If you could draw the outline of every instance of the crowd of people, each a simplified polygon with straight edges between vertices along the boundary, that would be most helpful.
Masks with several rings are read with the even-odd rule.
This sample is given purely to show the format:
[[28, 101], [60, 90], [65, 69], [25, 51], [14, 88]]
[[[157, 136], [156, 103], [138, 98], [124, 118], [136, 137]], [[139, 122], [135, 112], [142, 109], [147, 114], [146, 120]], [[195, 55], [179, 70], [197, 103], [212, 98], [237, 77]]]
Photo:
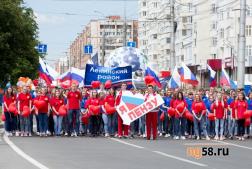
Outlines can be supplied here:
[[[21, 91], [18, 92], [9, 86], [5, 91], [2, 107], [5, 118], [5, 134], [8, 136], [20, 136], [24, 137], [36, 135], [42, 137], [53, 136], [57, 137], [70, 136], [74, 137], [83, 136], [87, 136], [94, 137], [98, 136], [124, 138], [128, 138], [141, 137], [154, 140], [160, 137], [179, 139], [204, 139], [208, 140], [213, 139], [217, 140], [232, 139], [243, 140], [250, 137], [251, 123], [251, 113], [247, 110], [252, 110], [252, 92], [247, 97], [242, 90], [234, 90], [226, 91], [213, 88], [206, 90], [202, 89], [194, 91], [179, 89], [168, 89], [157, 92], [151, 84], [144, 89], [139, 90], [134, 88], [130, 89], [133, 94], [140, 93], [147, 99], [153, 95], [160, 94], [163, 98], [164, 104], [136, 120], [128, 126], [123, 124], [123, 121], [116, 111], [116, 110], [108, 112], [106, 106], [115, 107], [120, 104], [121, 98], [123, 91], [127, 90], [127, 83], [122, 83], [120, 88], [115, 89], [112, 87], [105, 89], [103, 85], [98, 89], [79, 88], [74, 82], [69, 89], [43, 87], [37, 87], [33, 92], [28, 86], [24, 86]], [[65, 107], [66, 113], [62, 113], [62, 107]]]

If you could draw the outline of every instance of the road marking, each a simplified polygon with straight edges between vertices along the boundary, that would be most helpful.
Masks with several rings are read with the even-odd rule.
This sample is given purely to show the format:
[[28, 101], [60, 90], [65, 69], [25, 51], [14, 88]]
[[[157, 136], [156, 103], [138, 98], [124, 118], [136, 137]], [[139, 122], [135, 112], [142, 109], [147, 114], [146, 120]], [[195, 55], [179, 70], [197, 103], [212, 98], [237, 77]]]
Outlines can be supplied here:
[[196, 162], [189, 160], [179, 157], [168, 154], [158, 151], [151, 151], [153, 152], [160, 155], [174, 159], [188, 163], [203, 167], [207, 167], [207, 165], [205, 164]]
[[12, 142], [8, 137], [4, 135], [3, 137], [5, 142], [19, 155], [28, 161], [32, 164], [40, 169], [49, 169], [49, 168], [45, 166], [31, 157], [25, 153]]
[[114, 138], [110, 138], [110, 139], [121, 143], [127, 145], [137, 148], [142, 149], [144, 149], [144, 147], [133, 144], [127, 142]]
[[183, 145], [188, 146], [225, 146], [228, 144], [220, 143], [186, 143]]
[[[203, 167], [207, 167], [207, 165], [205, 164], [200, 163], [189, 160], [179, 157], [171, 155], [158, 151], [151, 151], [150, 149], [151, 152], [167, 157], [181, 161], [192, 164]], [[110, 138], [110, 139], [126, 145], [127, 145], [137, 148], [141, 149], [145, 149], [145, 147], [140, 146], [126, 142], [127, 141], [123, 141], [115, 138]], [[150, 151], [147, 149], [146, 149], [146, 150]]]
[[213, 141], [221, 143], [228, 145], [229, 145], [242, 148], [252, 150], [252, 147], [243, 146], [238, 144], [230, 143], [222, 141], [213, 140]]

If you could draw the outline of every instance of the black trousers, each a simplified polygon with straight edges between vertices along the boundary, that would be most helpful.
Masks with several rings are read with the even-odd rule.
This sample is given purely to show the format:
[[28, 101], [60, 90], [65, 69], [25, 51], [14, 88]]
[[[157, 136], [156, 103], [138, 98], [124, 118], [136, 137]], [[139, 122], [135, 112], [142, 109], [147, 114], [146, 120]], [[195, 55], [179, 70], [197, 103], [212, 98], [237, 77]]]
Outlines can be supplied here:
[[90, 118], [90, 125], [91, 129], [90, 133], [93, 135], [97, 135], [99, 128], [99, 117], [95, 115], [91, 115]]
[[239, 119], [237, 120], [238, 130], [238, 136], [243, 136], [245, 133], [245, 125], [244, 127], [245, 123], [245, 119]]

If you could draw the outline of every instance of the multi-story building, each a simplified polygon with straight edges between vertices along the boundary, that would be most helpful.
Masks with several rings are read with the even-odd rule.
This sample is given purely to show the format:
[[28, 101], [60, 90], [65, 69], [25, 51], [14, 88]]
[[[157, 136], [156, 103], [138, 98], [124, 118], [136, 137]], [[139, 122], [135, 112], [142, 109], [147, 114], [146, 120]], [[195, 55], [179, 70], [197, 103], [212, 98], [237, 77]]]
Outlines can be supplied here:
[[69, 62], [68, 57], [63, 57], [59, 59], [58, 59], [56, 63], [55, 64], [55, 69], [59, 74], [63, 74], [65, 72], [69, 69]]
[[148, 58], [150, 65], [157, 71], [163, 70], [167, 70], [170, 63], [170, 34], [171, 30], [170, 23], [170, 10], [169, 1], [159, 0], [139, 0], [138, 4], [139, 6], [139, 10], [138, 14], [139, 18], [139, 47]]
[[[176, 32], [175, 33], [175, 52], [176, 64], [180, 64], [181, 62], [185, 62], [197, 76], [201, 81], [201, 86], [207, 86], [207, 81], [204, 77], [208, 77], [208, 73], [206, 69], [206, 63], [212, 59], [216, 60], [219, 66], [215, 68], [219, 71], [222, 66], [229, 72], [231, 77], [235, 80], [237, 76], [235, 72], [238, 54], [239, 36], [240, 5], [239, 1], [229, 0], [175, 0], [174, 3], [175, 15], [174, 19]], [[170, 11], [172, 4], [166, 2], [168, 6], [164, 5], [164, 1], [160, 0], [139, 0], [139, 47], [148, 57], [150, 62], [156, 65], [156, 70], [167, 70], [168, 64], [170, 57], [170, 50], [171, 44], [169, 44], [171, 36], [169, 26], [170, 26], [171, 10]], [[247, 74], [252, 74], [252, 0], [247, 0], [246, 33], [246, 54], [245, 65]], [[166, 22], [162, 19], [167, 18]], [[165, 30], [168, 32], [161, 32]]]
[[[98, 61], [101, 66], [106, 60], [110, 53], [117, 48], [124, 46], [126, 42], [131, 41], [135, 41], [137, 46], [138, 38], [138, 21], [134, 20], [126, 20], [118, 16], [109, 16], [103, 19], [96, 19], [92, 20], [87, 24], [82, 33], [79, 34], [70, 47], [70, 60], [71, 66], [79, 68], [84, 69], [86, 64], [90, 57], [90, 55], [84, 53], [83, 49], [85, 45], [92, 45], [93, 49], [93, 54], [98, 54]], [[102, 60], [104, 56], [104, 61]]]

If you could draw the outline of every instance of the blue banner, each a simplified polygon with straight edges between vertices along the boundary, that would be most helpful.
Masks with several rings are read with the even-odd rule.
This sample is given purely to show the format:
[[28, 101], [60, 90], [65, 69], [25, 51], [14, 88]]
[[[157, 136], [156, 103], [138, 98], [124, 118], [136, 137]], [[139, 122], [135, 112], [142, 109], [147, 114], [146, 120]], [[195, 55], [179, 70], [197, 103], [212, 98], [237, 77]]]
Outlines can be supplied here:
[[88, 64], [86, 66], [85, 74], [85, 78], [84, 82], [86, 87], [91, 86], [91, 82], [94, 81], [99, 81], [103, 83], [104, 83], [108, 80], [111, 80], [113, 85], [116, 85], [122, 83], [120, 82], [132, 83], [132, 68], [131, 66], [121, 67], [105, 67], [96, 65]]

